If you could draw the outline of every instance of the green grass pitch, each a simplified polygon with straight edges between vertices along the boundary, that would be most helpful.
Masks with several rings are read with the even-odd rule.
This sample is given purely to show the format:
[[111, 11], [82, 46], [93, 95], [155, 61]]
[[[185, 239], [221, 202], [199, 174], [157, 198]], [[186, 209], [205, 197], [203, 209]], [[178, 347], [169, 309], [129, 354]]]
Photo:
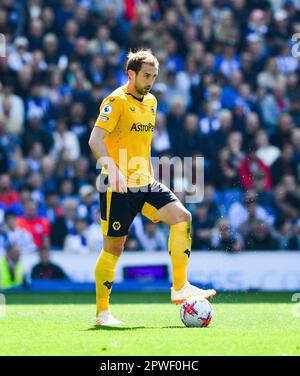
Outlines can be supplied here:
[[113, 328], [97, 328], [93, 326], [94, 310], [94, 295], [73, 293], [49, 294], [11, 293], [6, 295], [6, 316], [0, 319], [0, 355], [145, 355], [260, 355], [300, 355], [300, 316], [292, 314], [293, 303], [291, 301], [292, 294], [240, 293], [220, 293], [211, 301], [216, 312], [209, 328], [185, 328], [181, 322], [179, 313], [180, 307], [169, 303], [169, 294], [159, 293], [112, 293], [111, 308], [114, 315], [126, 323], [125, 327]]

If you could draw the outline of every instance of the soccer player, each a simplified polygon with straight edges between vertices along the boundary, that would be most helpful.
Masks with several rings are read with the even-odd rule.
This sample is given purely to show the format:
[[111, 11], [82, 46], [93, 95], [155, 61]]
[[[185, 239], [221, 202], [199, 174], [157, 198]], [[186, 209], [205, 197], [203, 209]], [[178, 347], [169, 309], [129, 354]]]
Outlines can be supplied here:
[[114, 91], [104, 99], [100, 107], [100, 112], [90, 137], [89, 145], [95, 157], [103, 161], [100, 179], [100, 187], [107, 187], [100, 190], [101, 224], [104, 239], [103, 246], [95, 267], [96, 293], [96, 325], [119, 325], [124, 324], [112, 316], [109, 306], [109, 300], [114, 278], [115, 267], [123, 250], [129, 228], [135, 216], [140, 212], [154, 222], [162, 221], [170, 226], [168, 245], [172, 266], [172, 276], [171, 301], [177, 304], [181, 303], [191, 296], [210, 297], [216, 294], [215, 290], [202, 290], [190, 284], [187, 280], [187, 269], [191, 246], [191, 215], [173, 193], [164, 185], [155, 180], [153, 176], [153, 168], [151, 164], [151, 143], [155, 121], [157, 105], [156, 99], [150, 92], [158, 73], [159, 63], [150, 50], [144, 49], [135, 52], [130, 52], [127, 57], [126, 70], [128, 77], [128, 82]]

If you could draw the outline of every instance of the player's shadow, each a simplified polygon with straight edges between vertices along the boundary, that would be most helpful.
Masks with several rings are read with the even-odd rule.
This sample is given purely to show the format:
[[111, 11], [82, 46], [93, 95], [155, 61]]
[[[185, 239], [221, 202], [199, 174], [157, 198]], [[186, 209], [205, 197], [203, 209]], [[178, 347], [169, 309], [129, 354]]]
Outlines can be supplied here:
[[128, 331], [144, 329], [173, 329], [186, 328], [183, 326], [177, 326], [173, 325], [175, 326], [154, 327], [147, 327], [143, 326], [135, 327], [120, 327], [98, 326], [94, 326], [90, 328], [87, 329], [87, 331]]

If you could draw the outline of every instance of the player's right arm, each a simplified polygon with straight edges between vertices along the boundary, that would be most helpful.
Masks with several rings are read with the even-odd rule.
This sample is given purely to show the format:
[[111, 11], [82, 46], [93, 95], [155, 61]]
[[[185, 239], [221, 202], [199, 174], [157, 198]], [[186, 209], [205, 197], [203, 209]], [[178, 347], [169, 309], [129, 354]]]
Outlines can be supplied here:
[[97, 160], [103, 161], [102, 165], [107, 169], [109, 182], [112, 189], [112, 191], [117, 191], [115, 192], [123, 193], [127, 191], [127, 185], [126, 180], [124, 176], [120, 171], [116, 165], [112, 158], [110, 158], [104, 141], [105, 137], [109, 132], [99, 127], [95, 126], [92, 131], [89, 141], [89, 145], [93, 153]]
[[110, 103], [109, 99], [104, 100], [100, 107], [100, 112], [90, 136], [89, 145], [96, 159], [101, 161], [103, 166], [107, 169], [108, 173], [109, 182], [112, 189], [114, 191], [122, 193], [127, 191], [127, 185], [126, 180], [124, 176], [120, 171], [112, 158], [110, 157], [105, 144], [104, 139], [110, 132], [112, 132], [118, 122], [121, 110], [117, 100]]

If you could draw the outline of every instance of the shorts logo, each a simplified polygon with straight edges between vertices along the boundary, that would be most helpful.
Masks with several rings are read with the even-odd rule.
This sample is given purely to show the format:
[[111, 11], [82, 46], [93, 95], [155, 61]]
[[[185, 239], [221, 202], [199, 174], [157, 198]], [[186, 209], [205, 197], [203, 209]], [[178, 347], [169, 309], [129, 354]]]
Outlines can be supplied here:
[[185, 255], [186, 253], [189, 259], [190, 257], [190, 253], [191, 253], [189, 249], [187, 249], [184, 251]]
[[102, 112], [102, 114], [107, 115], [109, 115], [112, 111], [112, 106], [110, 104], [106, 104], [103, 109]]
[[120, 222], [116, 221], [114, 222], [113, 222], [112, 226], [115, 231], [118, 231], [121, 227], [121, 226]]

